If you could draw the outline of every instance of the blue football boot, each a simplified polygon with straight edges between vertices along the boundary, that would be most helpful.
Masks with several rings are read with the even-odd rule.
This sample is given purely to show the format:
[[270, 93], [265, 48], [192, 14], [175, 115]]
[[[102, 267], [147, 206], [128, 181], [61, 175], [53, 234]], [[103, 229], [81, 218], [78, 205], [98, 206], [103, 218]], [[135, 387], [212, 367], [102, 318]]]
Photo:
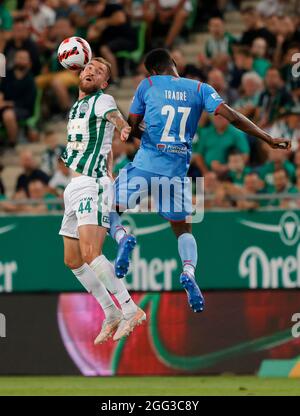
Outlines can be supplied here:
[[188, 298], [188, 302], [190, 306], [194, 312], [202, 312], [204, 309], [205, 303], [204, 298], [194, 278], [189, 274], [185, 272], [183, 272], [180, 276], [180, 282], [182, 286], [185, 290], [187, 294]]
[[119, 244], [117, 256], [115, 262], [115, 273], [118, 278], [122, 278], [127, 274], [129, 267], [130, 259], [130, 255], [135, 246], [137, 242], [135, 237], [133, 235], [127, 234], [120, 240]]

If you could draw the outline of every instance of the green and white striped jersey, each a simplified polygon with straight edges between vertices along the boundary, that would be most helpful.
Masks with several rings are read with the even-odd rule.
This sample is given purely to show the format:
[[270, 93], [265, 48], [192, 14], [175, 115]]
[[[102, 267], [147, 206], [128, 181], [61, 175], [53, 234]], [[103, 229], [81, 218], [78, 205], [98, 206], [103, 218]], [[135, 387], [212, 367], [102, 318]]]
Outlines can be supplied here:
[[75, 171], [91, 177], [99, 178], [107, 174], [107, 157], [111, 149], [115, 126], [106, 119], [107, 113], [118, 109], [113, 97], [100, 90], [95, 93], [91, 94], [76, 102], [72, 107], [69, 114], [68, 131], [68, 141], [65, 152], [62, 156], [66, 166]]

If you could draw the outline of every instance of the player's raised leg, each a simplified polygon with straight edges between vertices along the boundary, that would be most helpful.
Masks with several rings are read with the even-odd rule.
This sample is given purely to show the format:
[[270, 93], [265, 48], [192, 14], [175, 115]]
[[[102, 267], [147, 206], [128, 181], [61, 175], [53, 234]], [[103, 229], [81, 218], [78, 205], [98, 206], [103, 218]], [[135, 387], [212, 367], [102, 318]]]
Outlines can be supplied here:
[[[132, 235], [127, 233], [121, 223], [120, 216], [120, 209], [125, 210], [128, 208], [135, 208], [133, 207], [129, 207], [128, 202], [133, 193], [135, 193], [134, 187], [128, 187], [128, 182], [140, 174], [130, 163], [123, 169], [122, 169], [114, 184], [113, 190], [114, 194], [113, 201], [113, 209], [110, 215], [110, 235], [118, 242], [118, 251], [115, 263], [115, 273], [118, 278], [123, 278], [127, 273], [129, 268], [130, 256], [136, 244], [136, 238]], [[139, 193], [143, 192], [140, 186]]]
[[[65, 236], [63, 237], [64, 243], [64, 259], [65, 263], [71, 270], [75, 276], [87, 291], [93, 295], [102, 308], [105, 315], [105, 319], [100, 333], [96, 339], [98, 343], [104, 342], [110, 337], [111, 337], [117, 328], [122, 318], [122, 313], [116, 306], [104, 285], [99, 279], [93, 269], [85, 260], [90, 260], [90, 257], [83, 257], [81, 252], [79, 240]], [[97, 227], [95, 226], [84, 226], [87, 227]]]
[[103, 282], [110, 293], [114, 295], [120, 305], [122, 312], [122, 319], [119, 324], [116, 332], [113, 338], [116, 341], [125, 336], [128, 336], [137, 325], [143, 322], [146, 318], [145, 312], [135, 304], [125, 286], [124, 281], [116, 277], [114, 271], [114, 267], [103, 254], [92, 261], [91, 266], [99, 278]]
[[113, 239], [115, 239], [118, 244], [118, 251], [115, 262], [115, 273], [118, 278], [122, 278], [126, 276], [129, 268], [130, 258], [131, 253], [136, 245], [136, 239], [134, 235], [128, 234], [123, 226], [122, 227], [120, 216], [117, 212], [110, 212], [110, 234]]
[[146, 314], [133, 301], [123, 281], [115, 277], [114, 267], [103, 254], [92, 261], [91, 266], [97, 275], [102, 281], [111, 294], [113, 294], [117, 300], [122, 310], [122, 319], [119, 323], [113, 338], [116, 341], [125, 336], [128, 336], [135, 326], [146, 319]]
[[205, 304], [203, 296], [200, 289], [197, 284], [195, 277], [195, 271], [197, 264], [197, 244], [195, 239], [191, 232], [191, 224], [184, 221], [180, 222], [171, 222], [171, 225], [174, 232], [178, 239], [178, 249], [182, 262], [183, 270], [180, 276], [180, 283], [187, 293], [189, 305], [193, 310], [195, 312], [202, 312]]
[[[99, 280], [101, 281], [111, 294], [114, 294], [120, 305], [122, 310], [122, 313], [116, 308], [106, 320], [99, 335], [95, 340], [95, 344], [101, 343], [113, 334], [119, 326], [122, 320], [128, 321], [132, 321], [139, 309], [132, 300], [123, 282], [120, 282], [115, 276], [113, 266], [102, 253], [102, 248], [106, 233], [106, 228], [92, 225], [87, 225], [79, 227], [80, 247], [83, 258], [90, 266]], [[122, 331], [122, 336], [128, 335], [130, 331]]]

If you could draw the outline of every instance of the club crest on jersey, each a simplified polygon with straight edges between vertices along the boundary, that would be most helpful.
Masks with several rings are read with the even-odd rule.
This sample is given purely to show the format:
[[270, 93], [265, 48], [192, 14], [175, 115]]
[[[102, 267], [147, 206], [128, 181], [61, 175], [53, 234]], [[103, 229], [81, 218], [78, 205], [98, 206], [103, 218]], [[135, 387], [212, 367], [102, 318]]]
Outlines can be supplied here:
[[214, 92], [216, 93], [212, 93], [211, 96], [214, 100], [221, 98], [218, 93]]
[[160, 143], [156, 145], [157, 149], [161, 151], [164, 151], [166, 148], [166, 144]]
[[89, 106], [88, 102], [84, 102], [80, 105], [79, 110], [79, 112], [82, 113], [86, 113], [88, 111], [89, 107]]

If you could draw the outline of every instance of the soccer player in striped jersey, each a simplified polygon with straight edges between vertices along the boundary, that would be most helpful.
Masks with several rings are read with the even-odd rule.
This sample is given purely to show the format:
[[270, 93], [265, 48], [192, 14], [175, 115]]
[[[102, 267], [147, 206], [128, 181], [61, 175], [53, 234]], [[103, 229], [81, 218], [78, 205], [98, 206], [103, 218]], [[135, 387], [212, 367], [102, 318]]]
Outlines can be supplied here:
[[[70, 110], [68, 126], [68, 141], [65, 152], [62, 157], [65, 163], [72, 171], [72, 180], [65, 190], [64, 194], [65, 212], [59, 234], [63, 236], [64, 246], [64, 257], [65, 263], [71, 270], [88, 292], [94, 296], [104, 311], [105, 319], [100, 332], [95, 340], [95, 344], [104, 342], [114, 334], [114, 341], [130, 333], [136, 325], [145, 320], [146, 315], [132, 300], [123, 282], [116, 278], [113, 266], [102, 253], [102, 249], [106, 234], [110, 227], [109, 210], [104, 200], [112, 189], [111, 175], [112, 155], [112, 141], [115, 128], [120, 132], [120, 139], [127, 140], [131, 129], [119, 112], [113, 97], [102, 91], [107, 87], [110, 74], [110, 64], [102, 58], [93, 58], [80, 74], [79, 93], [79, 99]], [[134, 237], [127, 234], [117, 223], [114, 227], [114, 237], [120, 244], [124, 255], [124, 247], [133, 246], [135, 242]], [[121, 311], [116, 305], [109, 294], [114, 294], [121, 307]]]

